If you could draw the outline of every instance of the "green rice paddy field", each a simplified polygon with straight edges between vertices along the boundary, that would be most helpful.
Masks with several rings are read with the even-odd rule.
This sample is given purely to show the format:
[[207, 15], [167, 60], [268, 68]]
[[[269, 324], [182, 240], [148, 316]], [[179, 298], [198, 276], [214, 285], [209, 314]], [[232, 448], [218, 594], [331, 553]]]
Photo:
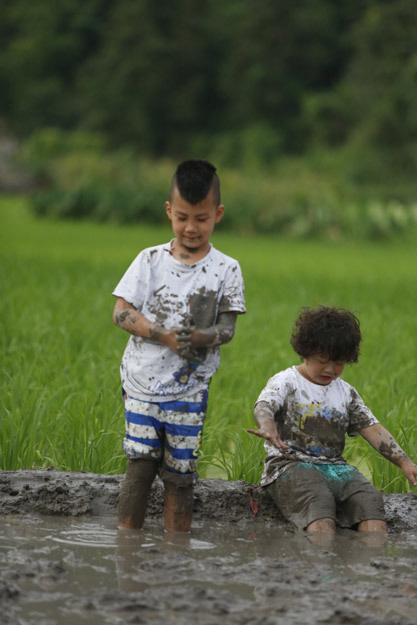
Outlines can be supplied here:
[[[1, 357], [0, 402], [0, 470], [53, 466], [63, 470], [121, 474], [127, 465], [121, 449], [124, 424], [118, 366], [128, 335], [112, 324], [112, 290], [131, 261], [142, 248], [169, 240], [171, 230], [143, 226], [125, 227], [100, 224], [35, 220], [29, 213], [24, 198], [0, 198]], [[349, 308], [360, 318], [364, 338], [359, 363], [345, 369], [344, 378], [355, 386], [376, 415], [413, 459], [417, 461], [417, 257], [415, 241], [383, 243], [298, 241], [254, 236], [245, 237], [221, 232], [213, 235], [213, 245], [240, 261], [245, 279], [248, 314], [239, 318], [235, 339], [222, 348], [222, 363], [211, 385], [208, 415], [199, 462], [199, 476], [259, 481], [263, 456], [262, 441], [245, 433], [253, 424], [253, 404], [268, 378], [279, 370], [299, 361], [288, 342], [293, 321], [301, 307], [325, 304]], [[347, 441], [345, 456], [386, 492], [407, 492], [410, 488], [399, 469], [390, 464], [358, 437]]]

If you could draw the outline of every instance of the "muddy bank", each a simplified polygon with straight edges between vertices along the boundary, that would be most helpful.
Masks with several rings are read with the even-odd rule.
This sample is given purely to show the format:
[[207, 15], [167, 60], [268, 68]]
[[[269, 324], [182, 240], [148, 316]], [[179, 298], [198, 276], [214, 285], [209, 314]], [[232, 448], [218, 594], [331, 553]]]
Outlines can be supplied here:
[[[86, 473], [68, 473], [48, 470], [0, 471], [0, 515], [21, 514], [57, 515], [77, 517], [85, 515], [95, 517], [116, 515], [118, 495], [124, 475], [110, 476]], [[287, 525], [266, 493], [260, 488], [253, 489], [251, 495], [258, 511], [255, 520], [248, 491], [252, 486], [242, 481], [238, 482], [231, 482], [215, 479], [201, 479], [195, 489], [194, 517], [196, 521], [207, 519], [229, 522], [252, 519], [257, 523], [261, 522]], [[417, 528], [417, 493], [405, 494], [386, 494], [384, 498], [387, 520], [391, 532]], [[157, 478], [152, 490], [148, 511], [148, 518], [160, 517], [162, 513], [164, 493], [162, 483]]]

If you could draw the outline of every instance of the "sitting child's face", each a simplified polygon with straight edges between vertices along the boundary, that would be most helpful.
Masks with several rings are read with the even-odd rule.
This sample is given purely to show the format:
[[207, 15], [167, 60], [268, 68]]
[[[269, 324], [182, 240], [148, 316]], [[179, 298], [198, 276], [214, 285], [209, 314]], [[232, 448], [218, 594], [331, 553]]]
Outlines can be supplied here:
[[328, 359], [327, 355], [319, 354], [305, 358], [303, 364], [298, 367], [298, 371], [307, 379], [314, 384], [323, 385], [327, 385], [340, 376], [345, 368], [346, 361], [333, 361]]

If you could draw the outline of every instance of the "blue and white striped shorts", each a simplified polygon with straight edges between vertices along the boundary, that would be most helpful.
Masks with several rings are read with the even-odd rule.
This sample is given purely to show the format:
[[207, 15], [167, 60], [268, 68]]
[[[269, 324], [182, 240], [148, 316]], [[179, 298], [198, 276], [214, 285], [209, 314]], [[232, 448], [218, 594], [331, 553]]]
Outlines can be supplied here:
[[180, 400], [157, 402], [148, 402], [135, 399], [123, 392], [124, 400], [126, 433], [123, 443], [123, 448], [127, 456], [132, 459], [143, 458], [150, 458], [160, 462], [162, 468], [172, 473], [188, 476], [195, 474], [199, 448], [201, 444], [203, 426], [207, 410], [208, 388]]

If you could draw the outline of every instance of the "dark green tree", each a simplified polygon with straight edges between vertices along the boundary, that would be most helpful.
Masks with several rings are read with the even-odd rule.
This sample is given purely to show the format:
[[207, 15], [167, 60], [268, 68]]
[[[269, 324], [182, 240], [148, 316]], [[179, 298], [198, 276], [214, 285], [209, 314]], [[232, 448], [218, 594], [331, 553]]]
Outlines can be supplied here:
[[107, 10], [108, 0], [61, 0], [55, 3], [48, 0], [37, 0], [33, 2], [26, 0], [18, 0], [3, 7], [3, 17], [0, 28], [2, 46], [0, 52], [0, 84], [5, 95], [1, 102], [1, 112], [12, 120], [15, 129], [21, 133], [27, 133], [39, 126], [54, 125], [70, 128], [78, 124], [80, 117], [80, 109], [78, 95], [75, 87], [76, 77], [80, 66], [94, 51], [99, 39], [99, 25]]
[[268, 163], [282, 153], [304, 153], [314, 143], [325, 147], [349, 145], [351, 160], [367, 157], [368, 165], [362, 168], [364, 176], [394, 171], [412, 174], [417, 161], [417, 89], [416, 48], [417, 14], [413, 0], [351, 0], [339, 4], [333, 0], [261, 0], [199, 0], [173, 0], [164, 3], [151, 0], [61, 0], [55, 3], [50, 0], [0, 0], [0, 117], [23, 137], [42, 126], [103, 131], [113, 145], [131, 144], [144, 154], [179, 156], [198, 153], [223, 154], [225, 163], [238, 164], [254, 152], [254, 158]]
[[253, 0], [244, 0], [241, 4], [236, 27], [231, 34], [230, 55], [224, 61], [222, 76], [223, 88], [229, 99], [229, 123], [242, 126], [253, 120], [262, 121], [283, 138], [284, 151], [291, 152], [303, 150], [310, 136], [310, 129], [307, 124], [308, 120], [303, 113], [303, 101], [307, 94], [332, 88], [342, 75], [349, 58], [349, 26], [360, 14], [360, 4], [357, 0], [347, 3], [335, 3], [330, 0], [317, 0], [313, 3], [303, 0], [295, 3], [290, 0], [265, 0], [260, 3]]
[[86, 125], [104, 130], [118, 143], [134, 142], [138, 148], [155, 154], [180, 153], [185, 147], [191, 136], [213, 126], [218, 109], [216, 75], [220, 57], [217, 43], [212, 36], [213, 19], [209, 0], [196, 3], [190, 0], [162, 3], [149, 0], [120, 0], [114, 7], [104, 29], [100, 49], [87, 62], [81, 74], [80, 89], [83, 94]]
[[394, 175], [414, 176], [417, 164], [417, 15], [415, 3], [411, 0], [398, 0], [394, 2], [373, 1], [363, 19], [353, 33], [355, 52], [350, 69], [345, 81], [352, 94], [352, 105], [356, 114], [356, 138], [358, 143], [372, 152], [371, 158], [373, 174], [383, 179], [389, 170]]

